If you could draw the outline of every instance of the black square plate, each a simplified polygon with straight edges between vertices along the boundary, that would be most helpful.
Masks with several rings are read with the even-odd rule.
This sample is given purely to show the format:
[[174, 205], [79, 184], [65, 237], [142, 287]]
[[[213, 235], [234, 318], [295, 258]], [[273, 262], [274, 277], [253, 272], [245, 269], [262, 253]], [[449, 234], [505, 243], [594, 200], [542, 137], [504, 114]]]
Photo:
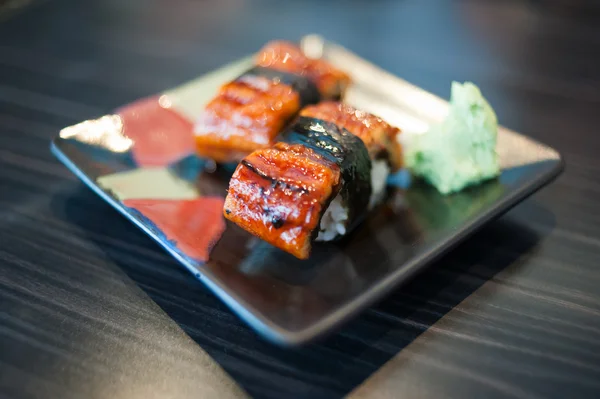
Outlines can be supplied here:
[[[168, 238], [147, 219], [123, 204], [114, 192], [102, 188], [96, 179], [114, 173], [139, 169], [126, 151], [111, 139], [110, 116], [102, 122], [92, 122], [65, 129], [52, 143], [52, 150], [58, 158], [100, 196], [161, 245], [262, 336], [277, 343], [291, 345], [303, 343], [331, 330], [395, 288], [472, 233], [548, 183], [561, 172], [563, 165], [560, 155], [553, 149], [504, 128], [499, 129], [498, 148], [503, 171], [498, 179], [445, 198], [426, 185], [414, 183], [395, 191], [388, 202], [369, 217], [367, 221], [342, 242], [335, 245], [317, 245], [309, 261], [300, 261], [252, 237], [232, 224], [227, 224], [225, 231], [212, 251], [208, 262], [199, 262], [181, 253]], [[352, 75], [354, 83], [347, 96], [346, 102], [382, 117], [408, 134], [416, 134], [426, 130], [430, 123], [440, 121], [447, 111], [447, 102], [389, 74], [337, 45], [325, 42], [319, 36], [306, 36], [301, 42], [304, 50], [314, 56], [321, 56]], [[190, 120], [194, 119], [219, 85], [238, 75], [250, 65], [250, 58], [244, 59], [162, 94], [169, 105]], [[192, 156], [168, 166], [169, 176], [198, 188], [200, 193], [224, 196], [227, 180], [202, 168], [202, 163]], [[189, 190], [183, 194], [173, 192], [171, 197], [190, 196]], [[137, 196], [152, 196], [152, 186], [146, 191]], [[179, 187], [172, 181], [168, 187]]]

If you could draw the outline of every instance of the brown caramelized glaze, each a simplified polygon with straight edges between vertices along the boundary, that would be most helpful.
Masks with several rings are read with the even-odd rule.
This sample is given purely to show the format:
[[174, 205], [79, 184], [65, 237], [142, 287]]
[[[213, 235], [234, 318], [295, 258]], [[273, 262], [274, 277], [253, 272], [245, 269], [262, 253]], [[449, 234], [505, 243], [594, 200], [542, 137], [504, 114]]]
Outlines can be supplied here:
[[225, 217], [265, 241], [301, 259], [306, 259], [310, 252], [312, 237], [320, 222], [321, 216], [331, 200], [338, 192], [341, 182], [341, 174], [338, 165], [327, 160], [305, 146], [297, 144], [277, 143], [274, 147], [255, 151], [244, 159], [238, 166], [231, 179], [224, 207]]
[[326, 61], [319, 59], [313, 59], [308, 57], [303, 53], [302, 49], [295, 44], [287, 41], [273, 41], [266, 44], [258, 53], [255, 58], [255, 61], [258, 66], [266, 67], [307, 77], [316, 85], [324, 99], [338, 99], [342, 97], [346, 88], [350, 83], [350, 77], [342, 71], [334, 67]]
[[218, 162], [239, 161], [245, 155], [258, 148], [265, 148], [271, 145], [274, 138], [291, 118], [297, 113], [300, 106], [299, 94], [288, 85], [259, 76], [248, 75], [222, 86], [218, 94], [206, 107], [195, 126], [196, 144], [199, 155], [211, 158]]
[[397, 140], [397, 136], [401, 130], [390, 125], [382, 119], [371, 114], [357, 109], [351, 106], [337, 102], [325, 102], [315, 105], [307, 106], [301, 110], [300, 115], [323, 120], [334, 124], [347, 130], [354, 135], [359, 137], [363, 141], [369, 152], [370, 158], [375, 159], [384, 156], [388, 158], [393, 171], [399, 169], [402, 165], [402, 156], [401, 147]]

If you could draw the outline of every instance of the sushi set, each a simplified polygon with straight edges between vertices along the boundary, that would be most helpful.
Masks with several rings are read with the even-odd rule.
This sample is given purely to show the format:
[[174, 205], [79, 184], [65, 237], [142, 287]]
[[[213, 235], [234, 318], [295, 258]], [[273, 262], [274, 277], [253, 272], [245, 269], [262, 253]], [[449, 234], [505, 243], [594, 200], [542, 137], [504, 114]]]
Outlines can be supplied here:
[[474, 83], [452, 83], [449, 103], [386, 72], [337, 45], [310, 34], [297, 43], [273, 40], [254, 54], [183, 85], [116, 109], [113, 113], [64, 128], [52, 143], [52, 152], [89, 187], [162, 246], [262, 336], [281, 345], [301, 344], [327, 333], [404, 282], [469, 235], [555, 178], [564, 166], [557, 151], [498, 125], [495, 112]]

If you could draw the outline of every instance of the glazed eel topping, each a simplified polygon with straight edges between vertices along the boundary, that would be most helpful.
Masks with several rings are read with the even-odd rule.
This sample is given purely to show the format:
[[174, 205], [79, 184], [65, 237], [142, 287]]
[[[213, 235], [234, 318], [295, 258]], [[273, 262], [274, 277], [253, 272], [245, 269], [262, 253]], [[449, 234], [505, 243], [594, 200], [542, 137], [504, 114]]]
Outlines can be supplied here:
[[215, 98], [207, 105], [195, 125], [196, 147], [199, 155], [213, 159], [218, 162], [238, 161], [246, 155], [256, 149], [269, 147], [274, 143], [274, 139], [303, 106], [316, 103], [322, 100], [341, 98], [350, 81], [349, 76], [323, 60], [308, 58], [296, 44], [283, 41], [274, 41], [266, 45], [255, 57], [255, 66], [234, 80], [222, 86]]

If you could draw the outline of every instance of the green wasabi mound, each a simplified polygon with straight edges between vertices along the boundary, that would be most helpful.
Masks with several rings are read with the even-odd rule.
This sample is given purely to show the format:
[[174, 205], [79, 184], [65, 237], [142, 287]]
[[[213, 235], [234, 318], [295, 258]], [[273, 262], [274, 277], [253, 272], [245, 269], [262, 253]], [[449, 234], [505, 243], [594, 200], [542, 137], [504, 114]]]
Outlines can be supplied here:
[[428, 132], [415, 136], [405, 147], [405, 163], [412, 174], [421, 177], [437, 188], [440, 193], [447, 194], [459, 191], [466, 187], [498, 176], [500, 172], [498, 157], [496, 152], [497, 132], [497, 118], [494, 111], [482, 95], [478, 87], [470, 82], [461, 83], [452, 82], [449, 114], [441, 124], [432, 126]]

